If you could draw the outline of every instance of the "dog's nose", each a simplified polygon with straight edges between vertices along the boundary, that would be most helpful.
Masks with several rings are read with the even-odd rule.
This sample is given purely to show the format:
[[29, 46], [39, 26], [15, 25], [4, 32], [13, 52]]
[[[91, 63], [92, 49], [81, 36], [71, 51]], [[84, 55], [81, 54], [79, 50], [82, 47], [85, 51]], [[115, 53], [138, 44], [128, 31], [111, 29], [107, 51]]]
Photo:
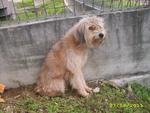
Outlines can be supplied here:
[[104, 35], [103, 33], [99, 33], [98, 35], [101, 39], [102, 37], [103, 39]]

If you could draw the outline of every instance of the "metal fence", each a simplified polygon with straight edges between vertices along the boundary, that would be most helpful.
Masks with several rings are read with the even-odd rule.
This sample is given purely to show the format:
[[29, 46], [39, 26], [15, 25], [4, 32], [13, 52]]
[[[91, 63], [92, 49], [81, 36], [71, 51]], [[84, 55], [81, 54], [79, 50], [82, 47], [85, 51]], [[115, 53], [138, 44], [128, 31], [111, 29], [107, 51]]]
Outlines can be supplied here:
[[133, 8], [150, 7], [150, 0], [0, 0], [0, 26], [13, 23], [18, 23], [27, 22], [44, 19], [53, 18], [51, 17], [57, 18], [65, 16], [65, 17], [68, 16], [72, 15], [74, 16], [80, 14], [87, 14], [89, 11], [98, 10], [101, 12], [119, 10], [129, 9]]

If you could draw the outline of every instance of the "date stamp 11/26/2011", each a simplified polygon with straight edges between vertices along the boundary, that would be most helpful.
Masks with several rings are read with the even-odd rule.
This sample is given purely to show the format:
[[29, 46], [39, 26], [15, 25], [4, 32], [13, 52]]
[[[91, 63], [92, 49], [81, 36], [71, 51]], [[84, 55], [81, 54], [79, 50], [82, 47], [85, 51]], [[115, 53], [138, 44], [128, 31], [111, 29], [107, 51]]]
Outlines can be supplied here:
[[109, 108], [143, 108], [145, 106], [143, 104], [135, 103], [109, 103]]

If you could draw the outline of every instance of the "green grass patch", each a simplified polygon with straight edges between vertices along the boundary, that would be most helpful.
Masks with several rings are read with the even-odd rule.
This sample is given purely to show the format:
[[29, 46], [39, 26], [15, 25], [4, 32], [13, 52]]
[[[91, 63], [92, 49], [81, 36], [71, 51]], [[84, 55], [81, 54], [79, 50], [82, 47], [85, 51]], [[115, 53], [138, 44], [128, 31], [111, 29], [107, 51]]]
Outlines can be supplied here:
[[[40, 97], [42, 96], [37, 95], [33, 92], [34, 86], [30, 86], [25, 88], [19, 89], [17, 95], [10, 96], [8, 95], [12, 94], [13, 90], [9, 92], [9, 91], [5, 94], [2, 96], [6, 99], [6, 103], [0, 104], [0, 109], [1, 109], [0, 113], [3, 112], [11, 112], [18, 113], [22, 112], [35, 113], [149, 113], [150, 111], [150, 100], [149, 102], [150, 94], [150, 90], [147, 88], [139, 84], [135, 83], [131, 85], [133, 92], [133, 96], [131, 97], [128, 96], [128, 92], [127, 88], [119, 88], [117, 89], [107, 84], [101, 84], [100, 87], [100, 92], [92, 95], [90, 98], [85, 98], [75, 95], [75, 92], [70, 91], [65, 95], [61, 97], [55, 97], [51, 98], [46, 96]], [[20, 95], [17, 99], [16, 96], [18, 95]], [[16, 90], [15, 90], [16, 93], [18, 91]]]
[[48, 1], [44, 3], [42, 3], [36, 7], [36, 10], [35, 8], [33, 0], [25, 0], [22, 2], [20, 2], [16, 4], [17, 8], [17, 19], [20, 21], [28, 21], [36, 19], [45, 18], [50, 16], [55, 15], [63, 14], [65, 11], [65, 9], [63, 1], [61, 0]]
[[[131, 0], [94, 0], [94, 4], [98, 6], [103, 6], [105, 8], [110, 8], [114, 9], [121, 8], [132, 8], [142, 6], [144, 5], [144, 3], [137, 1], [136, 2]], [[93, 3], [93, 0], [89, 1], [92, 3]]]
[[45, 4], [43, 4], [39, 6], [41, 8], [39, 9], [44, 9], [45, 11], [45, 13], [49, 14], [47, 15], [58, 14], [63, 14], [65, 9], [64, 8], [64, 4], [62, 0], [55, 0], [54, 2], [50, 1], [52, 2], [48, 2]]
[[16, 3], [16, 8], [18, 9], [28, 7], [34, 6], [34, 0], [23, 0], [20, 2]]
[[138, 97], [144, 101], [147, 102], [145, 101], [150, 102], [150, 89], [149, 89], [146, 87], [140, 85], [140, 84], [135, 83], [131, 85], [133, 86], [132, 87], [133, 91], [136, 95]]

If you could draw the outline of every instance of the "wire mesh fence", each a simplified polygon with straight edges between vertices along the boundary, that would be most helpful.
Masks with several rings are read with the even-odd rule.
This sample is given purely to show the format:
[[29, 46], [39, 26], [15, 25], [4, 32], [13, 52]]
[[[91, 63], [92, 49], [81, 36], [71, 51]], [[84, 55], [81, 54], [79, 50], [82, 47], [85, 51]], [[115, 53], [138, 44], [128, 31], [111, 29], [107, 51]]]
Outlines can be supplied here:
[[0, 0], [0, 26], [7, 24], [16, 23], [29, 22], [35, 20], [47, 19], [50, 18], [55, 17], [60, 17], [74, 15], [86, 13], [88, 13], [85, 11], [98, 10], [102, 12], [108, 11], [121, 10], [133, 8], [150, 7], [150, 0]]

